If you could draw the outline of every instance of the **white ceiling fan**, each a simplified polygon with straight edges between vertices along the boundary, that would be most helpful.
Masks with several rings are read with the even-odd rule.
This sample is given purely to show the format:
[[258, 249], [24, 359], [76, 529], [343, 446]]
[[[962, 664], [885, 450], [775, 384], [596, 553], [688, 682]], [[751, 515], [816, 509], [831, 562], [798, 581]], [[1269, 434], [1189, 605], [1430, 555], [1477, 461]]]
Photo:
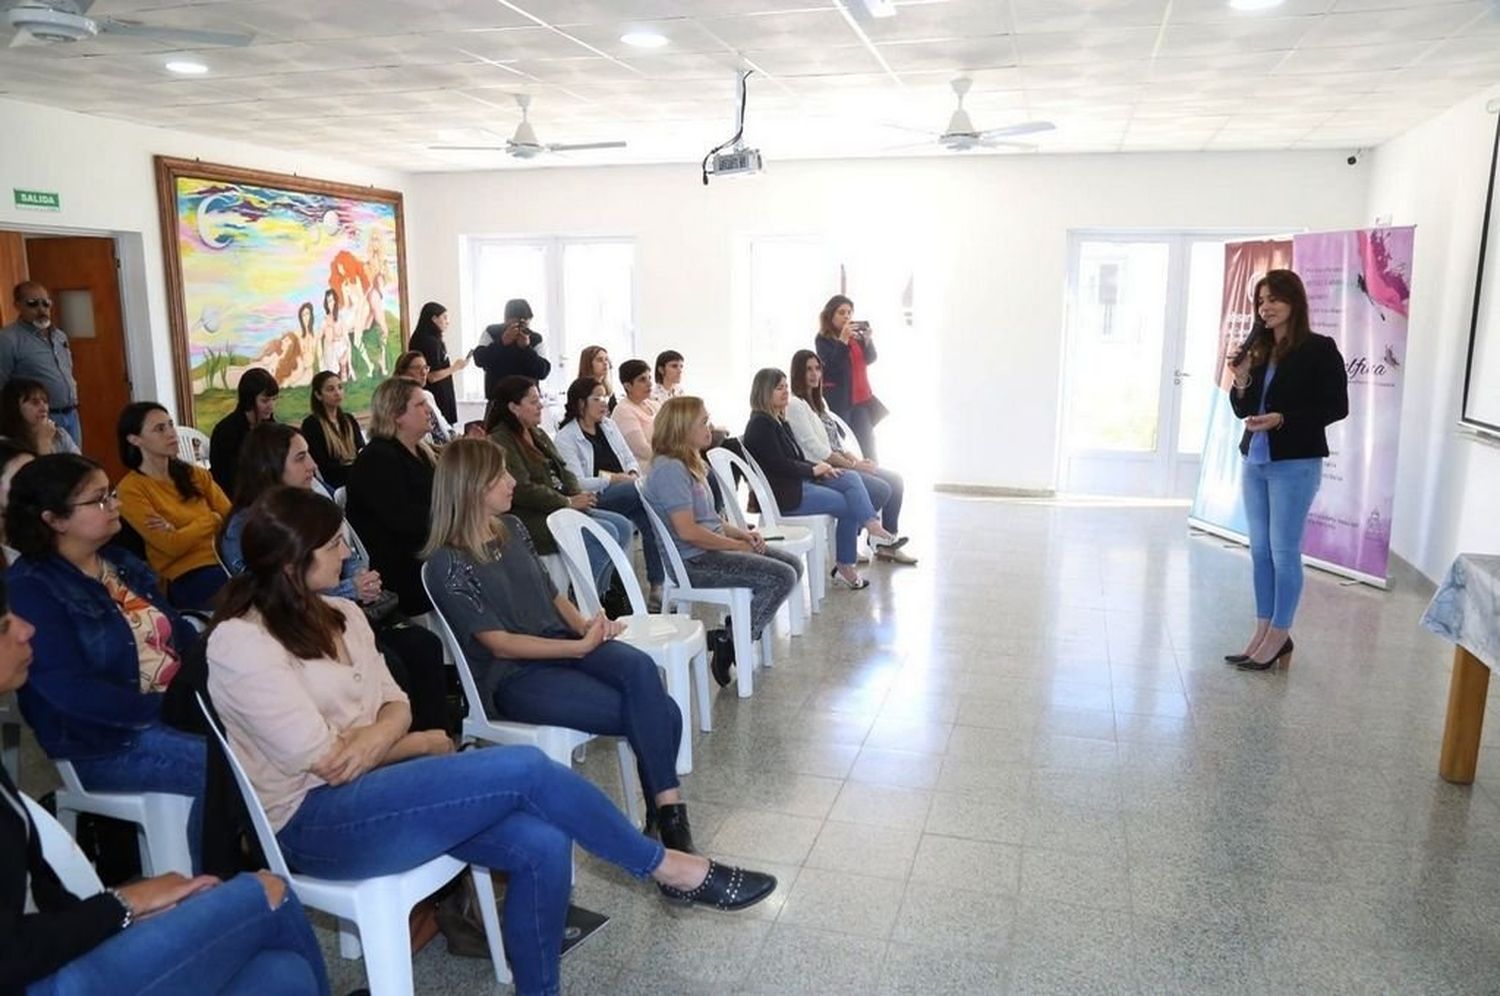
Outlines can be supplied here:
[[[1036, 148], [1032, 143], [1014, 141], [1016, 137], [1054, 130], [1056, 125], [1049, 121], [1032, 121], [981, 131], [976, 129], [962, 102], [972, 87], [972, 78], [960, 77], [951, 81], [950, 85], [957, 98], [957, 105], [944, 131], [934, 136], [939, 144], [950, 150], [962, 152], [978, 148], [1006, 147], [1027, 150]], [[909, 131], [914, 130], [903, 126], [893, 126]], [[930, 131], [921, 133], [931, 135]]]
[[145, 37], [186, 47], [209, 46], [245, 47], [254, 39], [251, 34], [169, 28], [106, 17], [86, 17], [95, 0], [21, 0], [4, 9], [4, 19], [15, 32], [10, 47], [32, 44], [48, 44], [72, 42], [103, 36], [128, 36]]
[[522, 112], [522, 119], [512, 137], [502, 145], [431, 145], [428, 149], [442, 151], [503, 151], [516, 158], [531, 159], [543, 153], [561, 153], [587, 150], [623, 148], [628, 144], [624, 141], [614, 141], [583, 143], [540, 143], [528, 118], [531, 94], [520, 93], [513, 96]]

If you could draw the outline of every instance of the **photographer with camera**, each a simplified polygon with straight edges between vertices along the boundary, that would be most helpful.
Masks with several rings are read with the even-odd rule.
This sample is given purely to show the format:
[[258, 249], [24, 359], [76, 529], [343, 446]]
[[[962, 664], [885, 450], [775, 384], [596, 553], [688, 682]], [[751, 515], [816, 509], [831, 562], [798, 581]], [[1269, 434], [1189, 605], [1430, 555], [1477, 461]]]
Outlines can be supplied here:
[[506, 376], [519, 375], [541, 382], [550, 374], [551, 363], [541, 352], [542, 336], [528, 327], [534, 313], [526, 299], [513, 299], [506, 302], [503, 323], [487, 326], [484, 333], [484, 341], [472, 351], [472, 359], [485, 373], [485, 398], [493, 402], [497, 385]]
[[873, 393], [868, 376], [867, 367], [877, 359], [877, 353], [868, 322], [852, 319], [853, 303], [847, 296], [835, 295], [828, 300], [820, 314], [820, 328], [814, 345], [823, 369], [822, 393], [828, 406], [850, 426], [865, 458], [876, 460], [874, 428], [889, 412]]

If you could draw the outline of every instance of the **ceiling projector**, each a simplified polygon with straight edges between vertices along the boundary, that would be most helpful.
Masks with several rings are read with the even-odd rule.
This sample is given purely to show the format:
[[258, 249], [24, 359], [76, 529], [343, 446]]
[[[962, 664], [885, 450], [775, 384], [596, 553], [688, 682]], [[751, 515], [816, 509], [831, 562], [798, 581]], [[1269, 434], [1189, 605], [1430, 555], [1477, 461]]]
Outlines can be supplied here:
[[762, 156], [758, 149], [739, 148], [728, 151], [714, 154], [708, 174], [713, 177], [740, 175], [752, 175], [762, 170]]

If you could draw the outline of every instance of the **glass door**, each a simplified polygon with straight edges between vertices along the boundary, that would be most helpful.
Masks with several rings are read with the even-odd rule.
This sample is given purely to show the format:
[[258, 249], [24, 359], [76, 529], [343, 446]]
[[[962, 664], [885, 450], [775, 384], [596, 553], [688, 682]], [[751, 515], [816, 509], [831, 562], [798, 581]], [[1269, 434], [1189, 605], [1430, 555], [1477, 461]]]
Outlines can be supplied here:
[[1217, 400], [1212, 381], [1218, 339], [1225, 243], [1252, 235], [1092, 233], [1071, 236], [1065, 361], [1063, 451], [1059, 490], [1070, 493], [1185, 499], [1193, 495], [1211, 405]]

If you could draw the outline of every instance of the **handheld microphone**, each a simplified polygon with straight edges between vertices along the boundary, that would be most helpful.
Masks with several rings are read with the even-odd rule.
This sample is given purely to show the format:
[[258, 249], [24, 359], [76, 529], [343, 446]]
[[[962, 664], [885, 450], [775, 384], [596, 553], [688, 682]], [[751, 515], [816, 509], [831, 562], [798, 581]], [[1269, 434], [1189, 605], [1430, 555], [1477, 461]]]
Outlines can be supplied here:
[[1258, 344], [1260, 339], [1270, 334], [1269, 329], [1258, 316], [1254, 322], [1251, 330], [1230, 362], [1231, 366], [1237, 367], [1244, 361], [1245, 357], [1253, 351]]

